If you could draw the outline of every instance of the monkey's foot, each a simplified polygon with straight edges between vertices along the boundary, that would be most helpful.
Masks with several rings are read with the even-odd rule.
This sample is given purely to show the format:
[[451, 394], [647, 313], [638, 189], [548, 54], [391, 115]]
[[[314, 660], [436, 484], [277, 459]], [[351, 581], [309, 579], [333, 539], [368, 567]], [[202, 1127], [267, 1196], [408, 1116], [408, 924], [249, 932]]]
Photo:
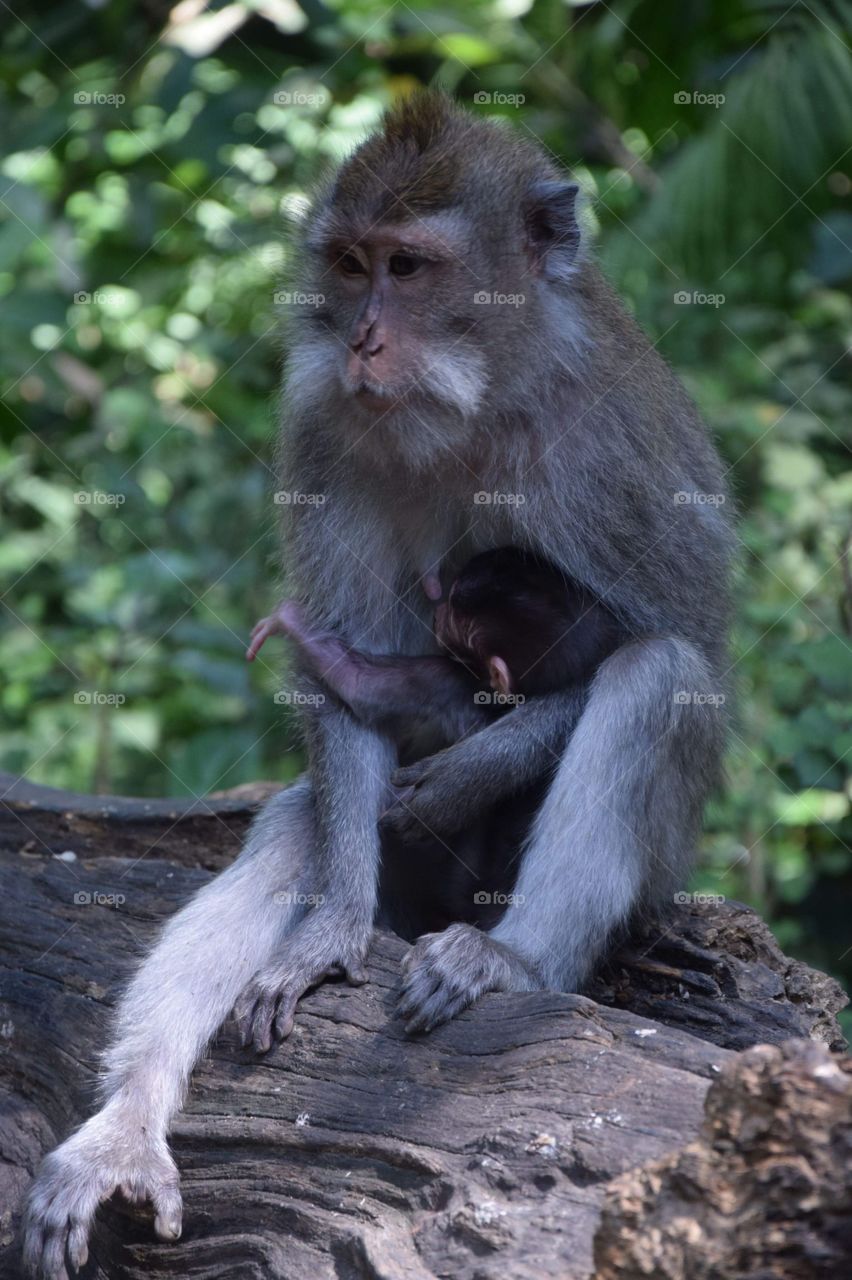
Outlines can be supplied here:
[[423, 935], [411, 949], [403, 962], [403, 984], [398, 1006], [400, 1015], [405, 1019], [407, 1033], [426, 1032], [455, 1016], [487, 992], [537, 990], [543, 985], [537, 975], [512, 951], [473, 926], [455, 923], [442, 932]]
[[30, 1192], [24, 1222], [24, 1262], [29, 1274], [39, 1280], [68, 1280], [68, 1263], [74, 1270], [84, 1267], [88, 1257], [88, 1239], [96, 1208], [118, 1190], [132, 1203], [151, 1202], [155, 1213], [154, 1231], [163, 1240], [176, 1240], [181, 1234], [182, 1203], [179, 1188], [179, 1175], [164, 1138], [156, 1139], [147, 1132], [139, 1117], [111, 1102], [45, 1159]]
[[319, 907], [314, 910], [282, 945], [274, 960], [254, 976], [237, 1000], [233, 1014], [242, 1045], [246, 1048], [250, 1043], [258, 1054], [267, 1052], [275, 1041], [284, 1040], [292, 1031], [298, 1001], [309, 991], [328, 979], [344, 977], [350, 985], [361, 985], [367, 981], [364, 965], [371, 930], [359, 930], [355, 936], [336, 915]]

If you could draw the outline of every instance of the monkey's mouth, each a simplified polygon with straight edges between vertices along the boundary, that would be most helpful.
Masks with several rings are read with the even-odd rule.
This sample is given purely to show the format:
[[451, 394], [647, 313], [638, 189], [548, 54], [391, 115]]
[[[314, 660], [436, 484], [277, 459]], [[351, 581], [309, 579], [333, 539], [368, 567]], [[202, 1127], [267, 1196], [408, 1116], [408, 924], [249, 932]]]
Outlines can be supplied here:
[[351, 389], [358, 403], [372, 411], [387, 412], [394, 408], [403, 398], [400, 392], [368, 379], [362, 379]]

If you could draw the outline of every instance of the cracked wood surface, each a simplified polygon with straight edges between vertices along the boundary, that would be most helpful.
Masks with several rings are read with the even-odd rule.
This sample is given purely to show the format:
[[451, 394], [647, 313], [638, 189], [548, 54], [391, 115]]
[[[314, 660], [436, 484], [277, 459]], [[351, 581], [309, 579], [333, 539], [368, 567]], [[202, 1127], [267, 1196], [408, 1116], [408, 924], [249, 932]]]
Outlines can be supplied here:
[[[186, 1109], [172, 1130], [185, 1201], [184, 1235], [178, 1244], [156, 1244], [146, 1214], [114, 1200], [101, 1211], [86, 1277], [214, 1277], [407, 1280], [560, 1277], [583, 1280], [594, 1275], [593, 1244], [611, 1179], [672, 1157], [700, 1135], [707, 1088], [748, 1044], [806, 1037], [840, 1047], [834, 1014], [844, 1000], [835, 982], [784, 956], [758, 917], [735, 903], [707, 909], [689, 905], [618, 953], [586, 997], [551, 993], [492, 996], [426, 1039], [408, 1040], [392, 1012], [403, 942], [389, 934], [377, 935], [365, 988], [328, 984], [303, 1000], [293, 1037], [262, 1060], [240, 1049], [228, 1025], [195, 1073]], [[96, 1054], [115, 995], [162, 921], [235, 854], [256, 803], [273, 789], [265, 784], [194, 803], [75, 796], [8, 780], [0, 788], [0, 887], [2, 920], [0, 1046], [3, 1096], [0, 1145], [0, 1277], [21, 1275], [16, 1231], [22, 1195], [42, 1154], [91, 1111]], [[626, 1257], [626, 1242], [610, 1224], [610, 1234]]]

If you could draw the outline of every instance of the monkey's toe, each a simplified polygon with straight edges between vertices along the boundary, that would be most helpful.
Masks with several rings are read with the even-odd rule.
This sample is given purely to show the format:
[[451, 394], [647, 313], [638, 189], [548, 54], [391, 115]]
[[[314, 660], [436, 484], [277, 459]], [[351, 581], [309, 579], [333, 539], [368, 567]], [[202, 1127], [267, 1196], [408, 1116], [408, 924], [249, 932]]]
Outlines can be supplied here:
[[475, 994], [455, 985], [449, 985], [441, 975], [433, 973], [418, 974], [403, 990], [398, 1005], [398, 1012], [405, 1021], [405, 1032], [410, 1035], [427, 1033], [456, 1016], [473, 1002]]

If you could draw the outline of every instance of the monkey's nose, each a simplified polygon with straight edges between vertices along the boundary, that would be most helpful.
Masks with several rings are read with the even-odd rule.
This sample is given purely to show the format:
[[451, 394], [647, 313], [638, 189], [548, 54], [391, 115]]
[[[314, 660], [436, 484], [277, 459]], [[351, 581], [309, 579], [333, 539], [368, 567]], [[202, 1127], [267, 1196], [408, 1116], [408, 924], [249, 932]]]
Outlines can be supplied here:
[[352, 350], [363, 359], [371, 359], [380, 353], [384, 348], [384, 344], [383, 337], [370, 331], [360, 340], [352, 344]]

